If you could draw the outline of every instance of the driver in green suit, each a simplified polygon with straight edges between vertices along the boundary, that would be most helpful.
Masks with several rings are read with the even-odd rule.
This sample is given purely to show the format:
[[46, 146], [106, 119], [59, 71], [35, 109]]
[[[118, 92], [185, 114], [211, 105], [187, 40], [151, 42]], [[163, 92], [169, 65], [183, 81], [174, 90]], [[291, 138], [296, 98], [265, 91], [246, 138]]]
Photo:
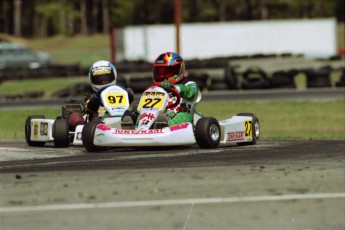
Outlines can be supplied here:
[[[171, 52], [165, 52], [158, 56], [154, 63], [153, 70], [153, 78], [154, 82], [158, 84], [169, 93], [171, 92], [171, 88], [174, 87], [180, 95], [181, 99], [180, 103], [176, 106], [172, 108], [167, 109], [166, 113], [168, 125], [171, 126], [179, 124], [186, 122], [192, 122], [191, 111], [195, 104], [200, 100], [201, 94], [198, 85], [192, 81], [188, 81], [188, 78], [185, 74], [185, 63], [181, 56], [175, 53]], [[125, 113], [124, 117], [121, 120], [128, 124], [132, 124], [130, 128], [134, 128], [134, 124], [133, 121], [135, 116]], [[169, 102], [169, 103], [173, 103], [176, 101], [176, 97], [171, 96]]]

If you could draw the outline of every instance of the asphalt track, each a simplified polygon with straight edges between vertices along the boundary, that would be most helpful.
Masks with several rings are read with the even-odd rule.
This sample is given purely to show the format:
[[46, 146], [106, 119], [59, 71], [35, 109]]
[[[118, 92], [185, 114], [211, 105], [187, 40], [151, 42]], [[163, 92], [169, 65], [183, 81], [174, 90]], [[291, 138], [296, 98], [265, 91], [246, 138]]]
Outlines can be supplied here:
[[253, 146], [241, 146], [229, 145], [210, 150], [200, 149], [196, 146], [184, 146], [176, 148], [116, 148], [100, 153], [88, 153], [81, 147], [71, 147], [64, 149], [57, 149], [51, 145], [41, 148], [27, 147], [24, 141], [0, 141], [0, 180], [1, 184], [0, 217], [1, 229], [341, 229], [345, 229], [345, 141], [263, 141]]

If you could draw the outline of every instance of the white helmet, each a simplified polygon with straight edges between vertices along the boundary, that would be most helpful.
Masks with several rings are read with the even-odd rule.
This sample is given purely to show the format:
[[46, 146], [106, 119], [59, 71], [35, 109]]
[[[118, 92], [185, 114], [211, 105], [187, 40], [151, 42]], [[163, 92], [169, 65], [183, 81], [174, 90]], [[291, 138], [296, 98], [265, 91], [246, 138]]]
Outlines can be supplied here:
[[89, 77], [91, 84], [93, 90], [96, 91], [99, 89], [104, 86], [111, 85], [116, 85], [117, 73], [115, 66], [111, 63], [107, 61], [103, 61], [98, 61], [94, 63], [91, 67], [89, 71]]

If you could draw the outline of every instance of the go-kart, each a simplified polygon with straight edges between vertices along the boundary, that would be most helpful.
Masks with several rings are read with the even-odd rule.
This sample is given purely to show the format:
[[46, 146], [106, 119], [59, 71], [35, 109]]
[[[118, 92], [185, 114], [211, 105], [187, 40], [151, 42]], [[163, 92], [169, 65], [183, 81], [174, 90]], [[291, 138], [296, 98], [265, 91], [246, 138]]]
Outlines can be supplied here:
[[[193, 121], [172, 126], [168, 126], [166, 120], [162, 122], [159, 118], [170, 108], [179, 104], [181, 99], [179, 94], [173, 86], [171, 89], [171, 95], [177, 99], [173, 104], [169, 103], [170, 94], [158, 85], [152, 85], [145, 90], [142, 95], [137, 108], [139, 115], [139, 120], [136, 128], [132, 129], [124, 129], [115, 127], [100, 121], [95, 120], [88, 123], [84, 126], [82, 133], [82, 141], [86, 150], [90, 152], [102, 151], [109, 147], [134, 146], [160, 146], [191, 145], [197, 143], [200, 148], [217, 148], [219, 144], [232, 143], [240, 145], [251, 145], [256, 144], [260, 134], [259, 120], [253, 113], [241, 113], [226, 120], [218, 121], [212, 117], [205, 117], [195, 110], [196, 103], [191, 104], [190, 110]], [[196, 101], [198, 103], [201, 99], [200, 92]]]
[[[80, 101], [72, 99], [72, 100], [66, 102], [62, 107], [62, 116], [59, 116], [55, 119], [46, 119], [45, 116], [41, 115], [28, 116], [25, 123], [25, 137], [26, 141], [29, 146], [44, 146], [46, 142], [54, 142], [54, 147], [68, 147], [70, 144], [75, 145], [82, 145], [82, 139], [81, 137], [84, 124], [90, 122], [90, 116], [84, 113], [84, 106]], [[121, 118], [123, 114], [129, 107], [129, 98], [126, 90], [118, 86], [111, 86], [104, 88], [100, 95], [103, 105], [99, 111], [99, 115], [98, 119], [102, 121], [103, 123], [111, 125], [115, 127], [121, 127]], [[71, 125], [71, 119], [75, 111], [83, 115], [82, 120], [78, 125]]]

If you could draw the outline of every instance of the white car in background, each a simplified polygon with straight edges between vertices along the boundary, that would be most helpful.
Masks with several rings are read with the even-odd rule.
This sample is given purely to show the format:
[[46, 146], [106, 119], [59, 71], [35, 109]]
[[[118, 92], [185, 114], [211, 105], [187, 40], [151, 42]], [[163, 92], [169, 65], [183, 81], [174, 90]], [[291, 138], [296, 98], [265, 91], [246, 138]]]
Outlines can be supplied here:
[[0, 43], [0, 69], [27, 69], [27, 68], [31, 69], [35, 69], [49, 66], [51, 62], [51, 58], [49, 54], [44, 52], [37, 52], [30, 49], [25, 46], [20, 44], [6, 43]]

